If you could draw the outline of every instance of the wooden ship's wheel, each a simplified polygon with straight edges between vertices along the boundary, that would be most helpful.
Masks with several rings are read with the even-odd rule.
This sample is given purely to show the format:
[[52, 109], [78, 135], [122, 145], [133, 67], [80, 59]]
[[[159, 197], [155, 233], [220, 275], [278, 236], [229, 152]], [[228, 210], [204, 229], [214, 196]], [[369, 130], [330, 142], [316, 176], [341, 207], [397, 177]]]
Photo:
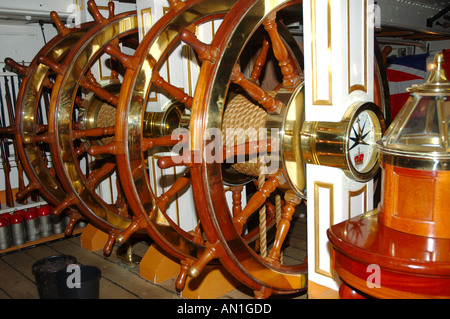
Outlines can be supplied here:
[[109, 18], [101, 15], [94, 1], [89, 1], [88, 6], [96, 22], [95, 26], [86, 32], [68, 53], [64, 61], [60, 63], [44, 56], [39, 57], [40, 63], [49, 66], [56, 74], [50, 102], [48, 131], [42, 137], [49, 146], [55, 170], [67, 195], [55, 209], [54, 215], [72, 206], [77, 207], [94, 226], [111, 235], [104, 249], [105, 254], [110, 253], [115, 242], [116, 231], [127, 228], [131, 222], [131, 215], [119, 184], [116, 190], [116, 198], [111, 200], [102, 198], [96, 190], [100, 182], [114, 174], [116, 169], [114, 158], [106, 156], [91, 157], [87, 156], [87, 150], [92, 145], [101, 145], [107, 142], [114, 133], [114, 129], [117, 98], [121, 86], [118, 69], [111, 61], [111, 73], [106, 83], [96, 78], [91, 70], [107, 54], [104, 50], [109, 43], [134, 50], [138, 43], [137, 36], [137, 17], [135, 11], [114, 15], [114, 3], [109, 3]]
[[[29, 66], [20, 65], [11, 58], [6, 58], [5, 63], [19, 72], [22, 78], [16, 104], [15, 121], [10, 128], [11, 133], [15, 135], [15, 140], [20, 161], [30, 183], [16, 194], [17, 201], [21, 201], [31, 194], [37, 192], [48, 202], [54, 206], [58, 206], [65, 198], [67, 194], [63, 188], [48, 158], [48, 148], [43, 139], [48, 131], [48, 112], [50, 96], [53, 85], [53, 74], [47, 66], [39, 63], [39, 57], [43, 56], [58, 62], [62, 62], [71, 48], [87, 31], [95, 26], [94, 22], [86, 23], [76, 28], [69, 29], [64, 26], [56, 12], [52, 12], [51, 16], [58, 30], [58, 34], [43, 47], [32, 61]], [[70, 235], [76, 222], [83, 216], [74, 208], [66, 211], [71, 219], [65, 233]]]

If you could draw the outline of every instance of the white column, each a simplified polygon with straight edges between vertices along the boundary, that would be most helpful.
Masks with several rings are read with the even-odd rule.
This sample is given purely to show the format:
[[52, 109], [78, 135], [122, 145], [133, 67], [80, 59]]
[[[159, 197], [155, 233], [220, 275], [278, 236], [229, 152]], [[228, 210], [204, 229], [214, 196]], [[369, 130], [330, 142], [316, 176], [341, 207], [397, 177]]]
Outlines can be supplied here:
[[[373, 101], [373, 20], [373, 15], [369, 12], [373, 7], [371, 0], [308, 0], [303, 2], [305, 77], [305, 107], [306, 121], [324, 121], [339, 122], [350, 105], [357, 101]], [[307, 164], [307, 179], [308, 201], [307, 205], [308, 223], [308, 280], [337, 291], [339, 283], [333, 271], [331, 249], [326, 233], [330, 226], [371, 209], [373, 205], [373, 182], [359, 183], [348, 178], [340, 169]]]

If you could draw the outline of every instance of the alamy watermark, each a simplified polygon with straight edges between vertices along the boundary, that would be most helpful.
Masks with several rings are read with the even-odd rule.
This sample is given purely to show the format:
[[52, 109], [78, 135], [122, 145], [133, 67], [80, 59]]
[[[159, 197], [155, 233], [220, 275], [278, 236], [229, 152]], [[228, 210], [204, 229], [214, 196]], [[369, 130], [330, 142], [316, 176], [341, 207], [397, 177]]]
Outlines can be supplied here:
[[68, 277], [67, 275], [66, 283], [67, 287], [71, 289], [76, 288], [81, 288], [81, 269], [79, 265], [75, 264], [71, 264], [67, 266], [66, 271], [67, 273], [71, 273]]
[[203, 139], [202, 151], [190, 149], [190, 131], [184, 128], [177, 128], [171, 133], [171, 140], [180, 140], [172, 147], [172, 152], [180, 155], [171, 157], [176, 165], [184, 164], [189, 165], [204, 163], [220, 163], [233, 164], [246, 162], [247, 163], [255, 163], [261, 164], [265, 171], [261, 173], [268, 174], [277, 171], [280, 166], [279, 159], [280, 141], [281, 131], [276, 128], [267, 129], [263, 128], [258, 129], [254, 128], [227, 128], [223, 130], [216, 128], [207, 128], [201, 138]]
[[366, 281], [367, 287], [372, 289], [373, 288], [381, 288], [381, 269], [379, 265], [375, 264], [371, 264], [367, 266], [366, 272], [371, 274], [367, 277]]

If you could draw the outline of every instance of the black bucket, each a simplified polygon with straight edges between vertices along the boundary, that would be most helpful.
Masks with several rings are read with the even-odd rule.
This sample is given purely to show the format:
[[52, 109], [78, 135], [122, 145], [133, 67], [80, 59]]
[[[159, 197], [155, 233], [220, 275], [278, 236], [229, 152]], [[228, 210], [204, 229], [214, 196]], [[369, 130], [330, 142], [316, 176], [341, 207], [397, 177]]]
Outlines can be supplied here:
[[93, 266], [81, 265], [59, 272], [56, 279], [59, 297], [61, 299], [99, 299], [99, 291], [101, 272], [99, 268]]
[[32, 267], [32, 272], [35, 278], [36, 285], [40, 299], [59, 299], [59, 295], [56, 280], [57, 273], [62, 270], [66, 269], [68, 265], [78, 263], [75, 257], [68, 255], [57, 255], [42, 259], [34, 263]]

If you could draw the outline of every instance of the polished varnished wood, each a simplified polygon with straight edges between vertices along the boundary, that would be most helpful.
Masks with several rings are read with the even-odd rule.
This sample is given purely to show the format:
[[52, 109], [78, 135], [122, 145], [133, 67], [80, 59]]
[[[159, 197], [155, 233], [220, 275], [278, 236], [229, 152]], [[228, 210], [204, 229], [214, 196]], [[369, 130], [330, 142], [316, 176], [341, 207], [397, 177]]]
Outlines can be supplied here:
[[450, 171], [430, 171], [418, 169], [406, 168], [394, 166], [386, 163], [382, 163], [383, 174], [382, 185], [384, 192], [380, 206], [380, 221], [387, 226], [397, 230], [416, 235], [445, 238], [450, 238], [450, 202], [448, 199], [448, 193], [450, 189]]
[[[450, 239], [420, 236], [409, 234], [392, 229], [380, 222], [378, 214], [372, 212], [348, 220], [333, 226], [327, 232], [330, 241], [334, 248], [334, 267], [344, 283], [356, 290], [371, 296], [379, 298], [450, 298], [450, 243]], [[378, 267], [379, 288], [368, 288], [372, 284], [376, 284], [375, 280], [373, 267]], [[344, 287], [342, 291], [348, 291]], [[352, 294], [346, 294], [347, 298]], [[372, 264], [372, 268], [367, 267]]]

